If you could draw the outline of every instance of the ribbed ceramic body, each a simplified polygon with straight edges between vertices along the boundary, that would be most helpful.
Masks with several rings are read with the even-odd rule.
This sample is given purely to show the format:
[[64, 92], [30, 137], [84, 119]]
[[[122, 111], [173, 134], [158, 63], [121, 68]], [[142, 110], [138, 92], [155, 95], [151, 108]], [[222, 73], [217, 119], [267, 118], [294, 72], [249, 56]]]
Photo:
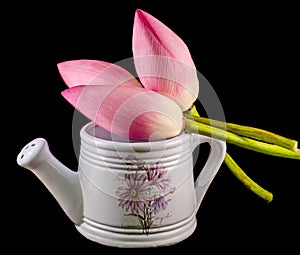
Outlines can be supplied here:
[[211, 181], [218, 170], [223, 159], [225, 148], [224, 143], [219, 142], [215, 153], [209, 157], [209, 161], [219, 162], [211, 167], [204, 167], [201, 179], [195, 185], [193, 170], [193, 151], [197, 145], [203, 142], [212, 142], [211, 138], [204, 137], [194, 134], [183, 133], [177, 137], [167, 140], [152, 142], [131, 142], [113, 139], [103, 130], [90, 123], [81, 129], [81, 145], [78, 171], [83, 197], [83, 223], [76, 228], [89, 239], [111, 246], [128, 247], [143, 247], [167, 245], [181, 241], [193, 233], [196, 226], [196, 212]]

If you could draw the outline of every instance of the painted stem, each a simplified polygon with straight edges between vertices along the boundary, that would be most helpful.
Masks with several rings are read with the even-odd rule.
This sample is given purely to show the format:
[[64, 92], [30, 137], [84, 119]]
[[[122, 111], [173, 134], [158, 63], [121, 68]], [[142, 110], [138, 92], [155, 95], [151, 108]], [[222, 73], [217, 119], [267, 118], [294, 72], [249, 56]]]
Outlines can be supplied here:
[[237, 164], [228, 153], [226, 153], [224, 161], [235, 177], [242, 182], [245, 186], [247, 188], [254, 193], [268, 202], [271, 202], [273, 199], [273, 194], [260, 186], [245, 174], [245, 173]]
[[231, 132], [205, 124], [197, 122], [194, 120], [186, 119], [187, 124], [186, 129], [187, 132], [194, 132], [226, 141], [228, 143], [233, 144], [240, 147], [262, 153], [274, 156], [295, 159], [300, 159], [300, 151], [295, 152], [277, 145], [267, 143], [240, 136]]
[[298, 142], [295, 140], [287, 138], [265, 130], [252, 127], [246, 126], [230, 123], [226, 123], [221, 121], [213, 120], [204, 117], [200, 117], [194, 105], [188, 114], [184, 114], [188, 118], [193, 119], [198, 122], [201, 123], [212, 126], [217, 128], [224, 129], [230, 132], [241, 136], [255, 139], [261, 141], [276, 145], [290, 150], [296, 152], [298, 151]]

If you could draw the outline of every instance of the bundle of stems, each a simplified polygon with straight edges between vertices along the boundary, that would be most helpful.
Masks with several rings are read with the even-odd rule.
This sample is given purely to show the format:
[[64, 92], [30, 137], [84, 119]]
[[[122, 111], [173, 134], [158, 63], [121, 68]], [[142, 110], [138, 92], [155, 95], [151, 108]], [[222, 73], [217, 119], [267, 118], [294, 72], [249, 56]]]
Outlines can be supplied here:
[[[225, 141], [230, 144], [233, 144], [242, 148], [252, 150], [257, 152], [279, 157], [294, 159], [300, 159], [300, 152], [298, 149], [298, 142], [296, 141], [265, 130], [252, 127], [224, 122], [203, 117], [200, 116], [195, 106], [192, 107], [192, 108], [184, 113], [187, 123], [186, 128], [186, 132], [197, 133], [208, 136]], [[230, 153], [226, 152], [224, 162], [238, 180], [239, 180], [250, 190], [260, 197], [270, 203], [273, 199], [273, 194], [259, 185], [248, 176], [246, 174], [238, 165], [229, 154]]]

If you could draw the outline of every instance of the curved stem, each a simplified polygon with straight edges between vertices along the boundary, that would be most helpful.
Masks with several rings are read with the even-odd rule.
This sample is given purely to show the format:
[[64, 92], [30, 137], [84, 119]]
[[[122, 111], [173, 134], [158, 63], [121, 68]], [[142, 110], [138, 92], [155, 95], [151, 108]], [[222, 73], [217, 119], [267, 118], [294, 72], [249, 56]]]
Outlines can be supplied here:
[[209, 125], [216, 128], [225, 129], [230, 132], [244, 137], [252, 138], [257, 140], [266, 142], [272, 144], [297, 152], [298, 150], [297, 145], [298, 147], [298, 142], [295, 140], [287, 138], [265, 130], [247, 126], [230, 123], [226, 123], [221, 121], [213, 120], [208, 118], [200, 117], [194, 105], [189, 112], [185, 113], [185, 116], [188, 118], [193, 119], [198, 122], [204, 124]]
[[[272, 193], [264, 189], [247, 176], [245, 173], [232, 158], [227, 152], [225, 155], [224, 161], [227, 166], [237, 179], [241, 181], [247, 188], [256, 194], [260, 197], [270, 202], [272, 201], [273, 197]], [[195, 106], [193, 106], [193, 107], [188, 114], [192, 114], [194, 118], [195, 117], [200, 117]], [[222, 130], [224, 131], [224, 125]]]
[[195, 120], [187, 119], [186, 131], [190, 132], [194, 132], [219, 139], [243, 148], [270, 155], [275, 156], [294, 159], [300, 159], [300, 151], [295, 152], [277, 145], [270, 144], [245, 137], [240, 136], [231, 132], [218, 128], [210, 126], [209, 125], [197, 122]]
[[250, 178], [245, 174], [245, 173], [237, 164], [228, 153], [226, 153], [224, 161], [225, 163], [237, 179], [241, 181], [246, 187], [247, 188], [256, 194], [260, 197], [264, 199], [268, 202], [271, 202], [273, 199], [273, 194], [263, 188], [256, 183]]

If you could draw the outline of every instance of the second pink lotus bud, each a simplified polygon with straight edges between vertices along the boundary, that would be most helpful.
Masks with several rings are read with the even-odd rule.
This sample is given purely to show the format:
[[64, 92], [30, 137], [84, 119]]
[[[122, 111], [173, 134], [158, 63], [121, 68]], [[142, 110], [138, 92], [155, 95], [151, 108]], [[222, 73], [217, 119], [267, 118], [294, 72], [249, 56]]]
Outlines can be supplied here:
[[69, 88], [62, 92], [63, 97], [76, 109], [93, 122], [111, 133], [128, 139], [140, 141], [152, 141], [166, 139], [176, 136], [182, 131], [183, 125], [183, 116], [182, 111], [178, 105], [170, 99], [156, 92], [139, 87], [133, 86], [119, 86], [115, 87], [109, 86], [86, 86], [82, 85]]

